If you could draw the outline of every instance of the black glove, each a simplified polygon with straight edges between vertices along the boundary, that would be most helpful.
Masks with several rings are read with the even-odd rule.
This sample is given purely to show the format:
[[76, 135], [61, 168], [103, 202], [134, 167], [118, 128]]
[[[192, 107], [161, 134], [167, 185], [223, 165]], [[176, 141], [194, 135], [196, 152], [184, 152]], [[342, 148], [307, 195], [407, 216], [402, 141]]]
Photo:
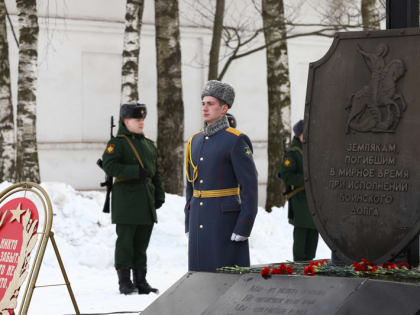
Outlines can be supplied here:
[[145, 178], [150, 177], [150, 174], [148, 170], [144, 168], [140, 167], [139, 170], [139, 175], [140, 179], [144, 179]]
[[155, 209], [158, 209], [163, 205], [164, 201], [162, 200], [156, 200], [155, 203]]

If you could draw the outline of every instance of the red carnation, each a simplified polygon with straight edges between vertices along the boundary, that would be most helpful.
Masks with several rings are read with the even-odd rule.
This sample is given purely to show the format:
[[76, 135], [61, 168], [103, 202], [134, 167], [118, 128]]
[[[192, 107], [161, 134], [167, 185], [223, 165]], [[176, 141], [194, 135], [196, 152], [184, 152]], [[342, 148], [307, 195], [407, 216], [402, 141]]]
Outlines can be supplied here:
[[293, 273], [293, 269], [292, 266], [288, 266], [287, 269], [288, 274], [292, 274]]
[[313, 276], [315, 275], [315, 271], [312, 265], [310, 265], [304, 268], [304, 274], [306, 275]]
[[363, 271], [363, 269], [364, 269], [362, 265], [361, 265], [355, 261], [354, 260], [353, 267], [355, 271]]
[[260, 271], [262, 272], [260, 272], [263, 277], [268, 277], [266, 276], [270, 275], [270, 269], [269, 267], [265, 267]]
[[404, 268], [409, 269], [410, 269], [410, 265], [408, 263], [404, 262], [402, 263], [400, 263], [399, 266], [400, 269]]
[[282, 274], [281, 269], [279, 268], [273, 268], [271, 272], [273, 274]]
[[354, 260], [353, 267], [355, 271], [369, 271], [369, 267], [373, 267], [374, 266], [372, 262], [367, 261], [366, 258], [362, 258], [362, 261], [359, 263], [355, 261]]
[[383, 268], [387, 269], [391, 269], [390, 268], [392, 265], [392, 263], [390, 262], [386, 262], [383, 264]]
[[373, 266], [371, 272], [373, 273], [379, 268], [376, 266], [377, 265]]
[[279, 264], [281, 265], [277, 268], [274, 268], [272, 269], [271, 274], [286, 274], [287, 271], [290, 275], [289, 268], [289, 267], [291, 268], [290, 266], [288, 267], [287, 268], [285, 264]]
[[314, 266], [318, 267], [320, 263], [319, 261], [311, 261], [309, 264], [309, 266], [313, 267]]
[[285, 273], [286, 269], [286, 266], [283, 264], [281, 264], [280, 267], [281, 274]]

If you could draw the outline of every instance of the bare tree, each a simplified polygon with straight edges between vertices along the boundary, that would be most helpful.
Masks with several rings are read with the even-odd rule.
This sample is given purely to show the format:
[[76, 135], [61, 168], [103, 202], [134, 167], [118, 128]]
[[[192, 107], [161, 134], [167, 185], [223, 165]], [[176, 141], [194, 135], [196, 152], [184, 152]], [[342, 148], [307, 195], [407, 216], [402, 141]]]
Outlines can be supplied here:
[[225, 0], [216, 0], [216, 8], [214, 18], [211, 49], [210, 50], [209, 63], [209, 67], [208, 80], [218, 79], [218, 71], [220, 48], [222, 36], [224, 15], [225, 5]]
[[362, 0], [361, 3], [361, 10], [363, 29], [366, 30], [379, 29], [380, 27], [380, 14], [379, 16], [377, 1], [375, 0]]
[[283, 159], [284, 151], [284, 139], [290, 139], [291, 112], [290, 109], [290, 86], [287, 43], [287, 32], [285, 24], [283, 0], [262, 0], [262, 15], [264, 27], [264, 35], [266, 43], [274, 43], [266, 47], [267, 73], [268, 99], [269, 114], [268, 117], [268, 146], [267, 150], [268, 158], [268, 171], [267, 186], [266, 190], [267, 194], [265, 208], [270, 213], [273, 206], [281, 206], [285, 203], [282, 193], [284, 186], [280, 181], [276, 180], [276, 174]]
[[121, 97], [121, 104], [135, 102], [139, 99], [138, 88], [139, 59], [140, 45], [140, 35], [142, 22], [142, 18], [144, 6], [144, 0], [127, 0], [125, 20], [124, 45], [122, 56], [122, 74]]
[[182, 96], [181, 63], [181, 56], [179, 23], [178, 0], [169, 1], [163, 0], [155, 0], [155, 12], [156, 44], [157, 65], [158, 117], [158, 132], [157, 143], [164, 184], [166, 192], [175, 194], [182, 195], [184, 186], [183, 177], [184, 125], [184, 108]]
[[[204, 0], [186, 0], [187, 14], [183, 15], [184, 19], [194, 26], [214, 31], [223, 28], [222, 37], [223, 45], [218, 46], [220, 51], [219, 56], [218, 73], [214, 76], [215, 66], [215, 62], [210, 59], [208, 65], [202, 65], [209, 68], [209, 79], [212, 72], [212, 79], [222, 80], [225, 75], [232, 64], [236, 60], [266, 49], [269, 45], [276, 44], [277, 39], [271, 42], [262, 41], [261, 37], [265, 31], [260, 18], [262, 14], [261, 3], [255, 0], [248, 0], [227, 2], [226, 8], [222, 11], [217, 9], [218, 1], [215, 8], [212, 1]], [[284, 23], [286, 31], [286, 39], [308, 36], [316, 36], [333, 37], [336, 30], [343, 30], [360, 29], [361, 25], [353, 22], [349, 24], [334, 24], [329, 21], [316, 23], [298, 23], [299, 11], [300, 6], [305, 0], [296, 1], [287, 8], [287, 14], [284, 14]], [[319, 12], [320, 20], [325, 19], [327, 9], [325, 8]], [[214, 42], [217, 37], [214, 33], [211, 48], [212, 54], [217, 47]], [[223, 19], [224, 15], [228, 17], [225, 24], [223, 24]], [[344, 1], [342, 0], [331, 0], [334, 1]], [[195, 11], [195, 15], [190, 13]]]
[[318, 7], [317, 10], [323, 23], [336, 26], [338, 30], [350, 30], [355, 28], [353, 27], [362, 28], [365, 30], [374, 29], [379, 29], [381, 21], [385, 19], [385, 3], [381, 0], [329, 0], [325, 6]]
[[36, 0], [16, 0], [20, 25], [19, 42], [18, 86], [17, 109], [17, 126], [16, 181], [30, 181], [40, 183], [40, 177], [36, 132], [36, 102], [37, 80], [38, 64], [37, 66], [38, 54], [37, 48], [38, 44], [38, 35], [39, 31], [38, 20], [36, 5]]
[[0, 181], [6, 180], [12, 182], [15, 180], [15, 161], [16, 157], [15, 146], [15, 136], [14, 125], [13, 108], [11, 90], [9, 57], [6, 22], [6, 9], [4, 1], [0, 1]]

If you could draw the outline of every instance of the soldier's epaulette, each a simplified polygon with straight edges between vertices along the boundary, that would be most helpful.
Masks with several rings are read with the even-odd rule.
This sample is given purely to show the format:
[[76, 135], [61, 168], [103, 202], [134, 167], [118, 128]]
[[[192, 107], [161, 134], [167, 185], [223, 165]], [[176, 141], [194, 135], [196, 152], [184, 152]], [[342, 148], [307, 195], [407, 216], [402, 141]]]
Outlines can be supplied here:
[[237, 136], [239, 136], [243, 133], [242, 132], [234, 128], [230, 127], [226, 129], [226, 131], [231, 133]]

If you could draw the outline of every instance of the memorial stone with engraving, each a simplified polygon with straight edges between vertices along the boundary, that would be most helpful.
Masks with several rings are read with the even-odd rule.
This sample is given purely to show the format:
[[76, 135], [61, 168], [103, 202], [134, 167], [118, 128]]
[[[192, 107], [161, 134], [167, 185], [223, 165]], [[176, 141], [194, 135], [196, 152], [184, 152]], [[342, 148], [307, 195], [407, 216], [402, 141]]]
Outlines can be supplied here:
[[379, 264], [394, 259], [420, 232], [420, 175], [417, 164], [420, 151], [416, 134], [420, 131], [420, 90], [417, 86], [420, 69], [420, 53], [417, 48], [420, 44], [420, 29], [414, 29], [381, 31], [338, 33], [328, 53], [320, 60], [310, 65], [305, 116], [304, 154], [305, 184], [309, 205], [320, 233], [331, 249], [336, 250], [347, 263], [365, 258]]

